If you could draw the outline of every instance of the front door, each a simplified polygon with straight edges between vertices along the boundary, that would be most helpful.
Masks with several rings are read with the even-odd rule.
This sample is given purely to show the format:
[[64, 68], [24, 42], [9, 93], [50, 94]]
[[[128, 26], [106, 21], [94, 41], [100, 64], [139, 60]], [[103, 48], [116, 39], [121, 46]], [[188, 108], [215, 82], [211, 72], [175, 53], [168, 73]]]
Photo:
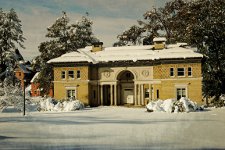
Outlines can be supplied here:
[[123, 102], [126, 104], [133, 104], [134, 103], [133, 94], [133, 89], [124, 89], [123, 94], [124, 95], [123, 98]]

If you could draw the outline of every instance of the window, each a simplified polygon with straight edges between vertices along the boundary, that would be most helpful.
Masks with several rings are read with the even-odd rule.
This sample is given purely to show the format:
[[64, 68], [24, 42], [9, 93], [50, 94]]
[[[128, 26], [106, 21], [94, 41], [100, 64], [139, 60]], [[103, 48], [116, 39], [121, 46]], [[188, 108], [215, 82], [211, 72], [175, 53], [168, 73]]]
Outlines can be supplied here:
[[159, 99], [159, 90], [157, 88], [157, 99]]
[[188, 67], [188, 76], [192, 76], [192, 68], [190, 67]]
[[67, 98], [71, 98], [75, 99], [75, 90], [67, 90]]
[[149, 89], [145, 89], [145, 98], [149, 98], [149, 93], [150, 93]]
[[174, 68], [170, 68], [170, 76], [173, 77], [174, 75]]
[[65, 79], [66, 77], [66, 73], [67, 72], [63, 71], [61, 73], [61, 79]]
[[177, 100], [178, 100], [182, 97], [186, 97], [186, 88], [177, 88]]
[[70, 79], [74, 79], [74, 71], [68, 71], [68, 78]]
[[177, 68], [177, 76], [185, 76], [185, 69], [183, 68]]
[[80, 70], [78, 70], [77, 73], [77, 78], [81, 78], [80, 74]]

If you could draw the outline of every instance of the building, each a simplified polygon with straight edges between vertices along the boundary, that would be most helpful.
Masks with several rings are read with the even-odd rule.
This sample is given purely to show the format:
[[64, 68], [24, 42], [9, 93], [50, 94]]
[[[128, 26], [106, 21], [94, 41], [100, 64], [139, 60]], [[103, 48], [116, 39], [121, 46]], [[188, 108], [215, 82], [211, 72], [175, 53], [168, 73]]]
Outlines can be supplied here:
[[22, 89], [23, 89], [25, 85], [25, 88], [30, 82], [34, 74], [32, 70], [31, 72], [30, 66], [29, 64], [23, 63], [18, 63], [15, 69], [14, 68], [14, 73], [17, 79], [20, 80]]
[[[31, 96], [33, 97], [42, 96], [42, 92], [41, 94], [42, 89], [40, 87], [40, 83], [36, 83], [35, 80], [36, 79], [37, 79], [40, 72], [37, 72], [33, 77], [31, 81], [30, 80], [31, 86]], [[43, 95], [46, 95], [50, 97], [53, 97], [54, 93], [53, 95], [53, 88], [50, 88], [49, 92]]]
[[78, 99], [85, 103], [87, 105], [95, 106], [102, 105], [145, 105], [149, 100], [173, 98], [178, 99], [182, 97], [187, 97], [198, 103], [202, 103], [202, 82], [201, 63], [202, 55], [189, 48], [182, 46], [184, 44], [165, 45], [166, 38], [154, 38], [154, 45], [115, 47], [103, 48], [101, 43], [96, 43], [91, 46], [78, 50], [78, 51], [65, 54], [60, 57], [47, 61], [54, 66], [54, 95], [56, 99], [65, 99], [71, 97]]

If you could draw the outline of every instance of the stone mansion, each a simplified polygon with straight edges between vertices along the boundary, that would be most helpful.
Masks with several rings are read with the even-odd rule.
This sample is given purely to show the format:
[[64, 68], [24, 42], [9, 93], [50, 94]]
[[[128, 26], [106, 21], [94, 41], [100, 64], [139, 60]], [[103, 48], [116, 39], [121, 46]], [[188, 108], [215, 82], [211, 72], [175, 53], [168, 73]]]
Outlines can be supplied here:
[[154, 45], [133, 46], [115, 47], [110, 47], [104, 48], [102, 42], [95, 43], [91, 46], [86, 47], [75, 52], [68, 53], [47, 62], [54, 66], [54, 99], [64, 99], [72, 97], [81, 101], [87, 105], [93, 106], [106, 105], [138, 105], [136, 106], [146, 105], [150, 100], [174, 98], [175, 99], [179, 99], [182, 97], [186, 97], [198, 103], [202, 103], [202, 84], [201, 61], [203, 56], [185, 45], [185, 43], [179, 43], [171, 45], [165, 45], [166, 38], [154, 38]]

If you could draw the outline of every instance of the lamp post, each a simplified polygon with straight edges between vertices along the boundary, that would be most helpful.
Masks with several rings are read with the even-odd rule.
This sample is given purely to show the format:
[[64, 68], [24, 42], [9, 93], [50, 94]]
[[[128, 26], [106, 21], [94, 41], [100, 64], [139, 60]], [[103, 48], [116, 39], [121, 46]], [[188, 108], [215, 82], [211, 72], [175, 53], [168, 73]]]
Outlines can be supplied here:
[[23, 94], [24, 98], [23, 109], [23, 116], [25, 116], [25, 106], [26, 108], [25, 103], [26, 99], [25, 98], [25, 84], [26, 80], [24, 80], [24, 86], [23, 84], [24, 90], [23, 88], [24, 92], [24, 96]]

